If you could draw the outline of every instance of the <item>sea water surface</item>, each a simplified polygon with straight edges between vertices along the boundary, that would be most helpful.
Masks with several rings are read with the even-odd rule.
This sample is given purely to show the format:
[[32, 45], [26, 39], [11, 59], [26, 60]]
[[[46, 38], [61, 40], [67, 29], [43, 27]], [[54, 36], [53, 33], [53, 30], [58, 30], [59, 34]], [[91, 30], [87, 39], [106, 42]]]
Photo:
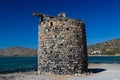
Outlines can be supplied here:
[[[37, 70], [37, 57], [0, 57], [0, 73], [16, 72], [23, 71], [33, 70]], [[120, 64], [120, 56], [89, 56], [88, 59], [88, 63], [97, 63], [97, 64], [101, 63], [105, 63], [110, 64], [115, 63]]]

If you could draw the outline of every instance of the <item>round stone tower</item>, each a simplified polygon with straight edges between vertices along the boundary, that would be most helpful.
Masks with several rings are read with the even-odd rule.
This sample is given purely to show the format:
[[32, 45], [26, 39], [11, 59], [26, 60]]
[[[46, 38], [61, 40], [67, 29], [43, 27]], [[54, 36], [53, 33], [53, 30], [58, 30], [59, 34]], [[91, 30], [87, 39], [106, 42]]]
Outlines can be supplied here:
[[33, 13], [34, 17], [35, 16], [41, 17], [41, 20], [38, 26], [39, 27], [38, 38], [38, 74], [44, 73], [47, 72], [51, 72], [57, 74], [74, 74], [76, 73], [80, 74], [86, 72], [87, 70], [88, 65], [87, 60], [87, 51], [86, 38], [85, 25], [83, 21], [75, 19], [67, 18], [66, 17], [65, 13], [61, 13], [56, 16], [57, 17], [52, 16], [44, 15], [46, 14]]

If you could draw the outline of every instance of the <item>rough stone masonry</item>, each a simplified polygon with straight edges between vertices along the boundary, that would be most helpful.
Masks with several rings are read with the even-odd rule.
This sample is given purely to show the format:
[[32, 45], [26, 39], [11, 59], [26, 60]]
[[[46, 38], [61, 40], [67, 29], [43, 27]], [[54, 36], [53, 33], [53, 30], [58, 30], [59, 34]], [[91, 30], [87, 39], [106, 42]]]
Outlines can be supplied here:
[[47, 73], [64, 74], [79, 74], [84, 73], [86, 72], [88, 67], [87, 58], [87, 51], [86, 38], [85, 25], [83, 21], [76, 19], [70, 18], [66, 18], [66, 14], [65, 13], [61, 13], [54, 17], [55, 16], [44, 15], [46, 14], [33, 13], [33, 17], [34, 16], [40, 17], [40, 22], [38, 26], [39, 30], [38, 35], [38, 70], [38, 74], [44, 73], [48, 72]]

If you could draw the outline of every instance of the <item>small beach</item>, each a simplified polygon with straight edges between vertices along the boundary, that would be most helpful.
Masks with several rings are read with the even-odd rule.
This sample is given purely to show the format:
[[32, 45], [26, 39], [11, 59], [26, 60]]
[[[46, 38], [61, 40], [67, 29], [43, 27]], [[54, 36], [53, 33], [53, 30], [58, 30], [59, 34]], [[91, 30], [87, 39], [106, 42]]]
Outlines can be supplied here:
[[90, 71], [86, 74], [82, 74], [68, 75], [59, 75], [51, 74], [41, 75], [37, 75], [37, 72], [36, 71], [24, 72], [9, 73], [7, 74], [0, 74], [0, 80], [120, 80], [120, 64], [104, 64], [106, 63], [100, 64], [95, 64], [91, 63], [90, 65], [89, 63], [89, 67], [88, 71]]

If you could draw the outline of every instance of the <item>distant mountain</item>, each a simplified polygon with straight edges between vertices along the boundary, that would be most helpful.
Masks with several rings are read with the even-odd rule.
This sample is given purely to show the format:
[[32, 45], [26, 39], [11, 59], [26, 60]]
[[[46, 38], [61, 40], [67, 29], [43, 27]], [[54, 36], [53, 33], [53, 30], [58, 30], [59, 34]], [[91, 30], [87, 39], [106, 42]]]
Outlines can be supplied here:
[[120, 55], [120, 38], [116, 38], [118, 39], [115, 39], [103, 42], [92, 45], [88, 46], [88, 53], [91, 54], [91, 52], [96, 51], [101, 51], [102, 54], [111, 55]]
[[8, 56], [6, 57], [13, 56], [37, 56], [37, 49], [28, 48], [18, 47], [11, 47], [9, 48], [1, 49], [0, 52], [0, 56]]
[[[115, 39], [103, 42], [92, 45], [89, 45], [88, 48], [88, 54], [90, 54], [94, 51], [99, 51], [102, 53], [99, 55], [120, 55], [120, 38], [116, 38], [118, 39]], [[9, 48], [1, 49], [0, 52], [0, 56], [8, 56], [6, 57], [13, 56], [37, 56], [37, 49], [28, 48], [18, 47], [11, 47]]]

